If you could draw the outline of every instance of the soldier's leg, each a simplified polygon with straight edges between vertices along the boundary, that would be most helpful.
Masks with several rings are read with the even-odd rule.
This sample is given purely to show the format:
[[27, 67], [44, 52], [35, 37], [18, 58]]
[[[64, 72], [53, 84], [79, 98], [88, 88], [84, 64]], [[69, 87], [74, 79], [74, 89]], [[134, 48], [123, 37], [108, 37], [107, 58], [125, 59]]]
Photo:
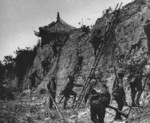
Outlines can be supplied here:
[[[123, 102], [122, 98], [117, 98], [115, 99], [118, 105], [118, 108], [121, 112], [124, 104], [124, 100]], [[114, 119], [117, 120], [122, 120], [121, 115], [120, 113], [116, 112], [116, 115]]]
[[130, 82], [131, 92], [131, 96], [132, 102], [132, 106], [135, 106], [135, 94], [136, 96], [135, 83], [133, 81], [131, 84]]
[[91, 119], [94, 123], [98, 123], [98, 121], [96, 111], [94, 106], [92, 104], [90, 107], [90, 115]]
[[136, 105], [140, 105], [139, 102], [142, 92], [142, 83], [140, 82], [139, 81], [136, 85], [137, 90], [137, 94], [135, 98], [135, 101]]
[[56, 103], [55, 100], [55, 98], [56, 94], [54, 93], [52, 94], [51, 95], [53, 99], [51, 99], [51, 106], [52, 108], [54, 103]]
[[66, 98], [65, 99], [63, 108], [66, 109], [67, 102], [69, 99], [68, 95], [64, 97]]
[[50, 96], [49, 97], [49, 108], [51, 109], [53, 105], [53, 102]]
[[102, 103], [101, 105], [100, 103], [99, 108], [96, 109], [98, 110], [97, 113], [98, 115], [99, 123], [104, 123], [105, 113], [105, 107]]
[[135, 101], [136, 105], [140, 105], [139, 102], [142, 92], [143, 91], [138, 91], [136, 96]]

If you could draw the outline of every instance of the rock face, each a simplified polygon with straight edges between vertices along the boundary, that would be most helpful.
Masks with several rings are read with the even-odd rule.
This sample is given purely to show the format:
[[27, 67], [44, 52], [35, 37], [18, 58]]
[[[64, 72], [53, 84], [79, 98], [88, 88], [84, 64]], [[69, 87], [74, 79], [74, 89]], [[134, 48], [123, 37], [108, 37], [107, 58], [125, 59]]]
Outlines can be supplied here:
[[[96, 29], [101, 31], [95, 35], [98, 37], [102, 37], [104, 43], [106, 42], [104, 33], [107, 29], [109, 23], [110, 22], [106, 23], [106, 19], [107, 19], [105, 15], [101, 18], [98, 19], [90, 32], [86, 31], [81, 28], [77, 29], [71, 26], [62, 20], [58, 13], [56, 22], [53, 22], [47, 26], [41, 27], [39, 28], [39, 32], [35, 34], [41, 38], [41, 46], [37, 50], [37, 54], [34, 60], [34, 65], [25, 76], [25, 80], [24, 86], [28, 86], [29, 81], [28, 77], [32, 72], [33, 70], [37, 70], [37, 74], [42, 80], [36, 78], [36, 82], [37, 88], [36, 92], [39, 92], [43, 89], [47, 90], [47, 84], [50, 79], [52, 75], [55, 75], [57, 80], [57, 96], [62, 91], [67, 83], [67, 76], [71, 75], [75, 76], [76, 83], [84, 84], [89, 74], [94, 62], [96, 58], [94, 54], [94, 49], [91, 43], [92, 38]], [[149, 23], [145, 23], [150, 17], [150, 4], [149, 0], [135, 0], [122, 8], [118, 13], [118, 20], [111, 33], [110, 32], [111, 36], [107, 40], [108, 43], [104, 50], [98, 63], [97, 69], [103, 72], [103, 81], [107, 83], [110, 91], [112, 90], [113, 81], [115, 77], [114, 66], [119, 67], [128, 64], [133, 61], [139, 60], [140, 58], [149, 57], [145, 55], [148, 50], [148, 54], [150, 50], [149, 42], [150, 40], [149, 29]], [[85, 110], [87, 111], [82, 111], [79, 116], [78, 121], [84, 123], [86, 118], [90, 123], [89, 116], [89, 109]], [[128, 88], [125, 88], [127, 96], [127, 102], [132, 99], [129, 99], [129, 92]], [[82, 89], [83, 88], [73, 88], [79, 95]], [[111, 17], [116, 10], [108, 15]], [[76, 115], [71, 117], [71, 120], [76, 118]], [[142, 122], [146, 122], [149, 121], [149, 118]], [[129, 87], [127, 82], [125, 87]], [[44, 112], [44, 110], [41, 111]]]
[[[77, 83], [82, 83], [83, 85], [86, 78], [87, 78], [95, 60], [94, 49], [91, 43], [92, 38], [95, 30], [100, 30], [100, 33], [95, 34], [99, 37], [104, 37], [105, 31], [107, 28], [106, 22], [107, 18], [105, 15], [101, 18], [98, 18], [92, 30], [89, 33], [81, 28], [77, 29], [71, 26], [61, 19], [59, 12], [56, 21], [49, 24], [49, 25], [39, 28], [39, 32], [35, 32], [36, 36], [41, 37], [41, 46], [37, 50], [37, 54], [34, 60], [34, 64], [32, 68], [28, 70], [24, 78], [24, 85], [23, 83], [24, 88], [28, 88], [30, 82], [28, 78], [32, 72], [32, 71], [37, 70], [37, 74], [41, 79], [36, 78], [36, 84], [38, 87], [38, 91], [42, 88], [46, 88], [46, 84], [50, 79], [51, 75], [55, 75], [57, 78], [57, 83], [58, 95], [62, 89], [63, 89], [67, 82], [67, 76], [70, 74], [74, 75]], [[121, 9], [118, 13], [118, 20], [116, 25], [111, 33], [111, 38], [108, 39], [108, 44], [103, 53], [98, 63], [97, 69], [101, 70], [104, 76], [102, 80], [107, 81], [110, 91], [112, 86], [114, 78], [114, 71], [113, 66], [119, 67], [120, 65], [118, 58], [122, 58], [123, 64], [127, 64], [131, 61], [137, 59], [142, 56], [150, 49], [149, 44], [150, 37], [149, 34], [149, 28], [147, 21], [150, 17], [150, 6], [148, 0], [136, 0], [128, 4]], [[80, 93], [81, 88], [75, 88], [76, 91]], [[116, 10], [109, 14], [110, 18]], [[79, 64], [80, 58], [82, 58], [81, 66]]]
[[[86, 33], [81, 29], [77, 29], [69, 33], [67, 38], [64, 38], [63, 45], [60, 51], [58, 56], [57, 54], [57, 58], [52, 58], [53, 51], [50, 45], [53, 40], [50, 40], [49, 43], [44, 44], [43, 47], [38, 49], [37, 58], [36, 56], [34, 67], [37, 69], [41, 69], [42, 72], [41, 62], [43, 58], [44, 59], [49, 56], [51, 63], [51, 67], [54, 69], [49, 69], [49, 72], [45, 78], [45, 79], [39, 87], [40, 88], [45, 87], [46, 84], [52, 74], [56, 74], [57, 77], [58, 93], [63, 89], [66, 84], [66, 79], [69, 74], [73, 74], [76, 78], [77, 83], [84, 83], [85, 78], [89, 76], [88, 75], [95, 59], [94, 52], [93, 53], [94, 50], [90, 42], [90, 40], [92, 36], [92, 32], [97, 29], [101, 29], [102, 31], [102, 36], [104, 33], [105, 28], [106, 30], [105, 20], [105, 16], [101, 18], [99, 18], [96, 22], [96, 23], [90, 33]], [[134, 59], [138, 58], [142, 56], [144, 52], [148, 51], [147, 40], [147, 38], [143, 28], [143, 24], [144, 25], [146, 20], [149, 19], [150, 15], [150, 10], [148, 4], [147, 5], [145, 0], [145, 2], [138, 0], [131, 3], [130, 3], [122, 8], [119, 13], [118, 22], [115, 28], [114, 29], [113, 35], [111, 39], [109, 39], [109, 43], [102, 56], [99, 62], [98, 67], [99, 68], [104, 72], [104, 79], [108, 79], [108, 84], [111, 90], [111, 88], [113, 77], [113, 67], [111, 66], [115, 65], [117, 66], [119, 65], [117, 59], [116, 61], [116, 57], [126, 55], [125, 62], [127, 63], [132, 59], [130, 58]], [[78, 64], [78, 59], [79, 55], [83, 57], [83, 61], [82, 63], [81, 70], [77, 70]], [[52, 29], [48, 29], [46, 30], [50, 30]], [[53, 63], [56, 62], [57, 60], [57, 63]]]

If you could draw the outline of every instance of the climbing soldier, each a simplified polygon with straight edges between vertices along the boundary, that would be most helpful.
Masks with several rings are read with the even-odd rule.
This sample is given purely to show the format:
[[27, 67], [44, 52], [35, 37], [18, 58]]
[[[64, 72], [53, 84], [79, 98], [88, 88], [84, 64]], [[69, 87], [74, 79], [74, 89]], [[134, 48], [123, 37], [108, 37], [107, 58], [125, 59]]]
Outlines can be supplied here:
[[90, 42], [92, 45], [94, 49], [94, 55], [97, 56], [97, 51], [101, 43], [102, 44], [103, 43], [103, 39], [101, 35], [100, 37], [101, 33], [101, 29], [96, 29], [98, 30], [94, 30], [92, 34], [92, 38], [91, 38]]
[[130, 75], [128, 76], [128, 80], [130, 83], [131, 92], [132, 106], [139, 106], [140, 104], [139, 105], [139, 100], [143, 90], [142, 87], [142, 77], [144, 77], [143, 73], [142, 68], [146, 65], [147, 61], [146, 59], [142, 59], [142, 60], [138, 62], [141, 62], [134, 65], [131, 65], [129, 69]]
[[57, 57], [56, 56], [58, 52], [57, 47], [57, 42], [55, 41], [52, 46], [53, 51], [54, 53], [53, 57]]
[[69, 75], [68, 78], [68, 82], [65, 88], [62, 92], [61, 94], [63, 94], [65, 98], [64, 105], [64, 107], [62, 108], [66, 109], [67, 102], [69, 99], [71, 94], [72, 96], [73, 94], [74, 99], [73, 102], [75, 102], [77, 94], [72, 90], [74, 87], [74, 86], [79, 87], [83, 87], [83, 85], [77, 84], [73, 82], [75, 81], [73, 76]]
[[77, 64], [78, 70], [81, 70], [83, 61], [83, 56], [79, 55], [78, 59], [78, 63]]
[[41, 64], [43, 68], [43, 76], [45, 76], [48, 71], [50, 63], [48, 59], [48, 58], [47, 56], [46, 60], [42, 61]]
[[[125, 71], [123, 68], [121, 68], [117, 70], [117, 73], [113, 87], [113, 90], [112, 95], [114, 99], [118, 105], [118, 108], [121, 112], [123, 108], [123, 106], [127, 105], [126, 100], [125, 92], [123, 86], [123, 79]], [[119, 112], [116, 112], [116, 116], [115, 116], [114, 120], [122, 120], [121, 115]]]
[[52, 76], [48, 84], [47, 83], [47, 88], [49, 92], [49, 108], [51, 109], [53, 107], [53, 103], [55, 103], [56, 89], [56, 80], [55, 76]]
[[56, 57], [59, 51], [59, 47], [60, 49], [63, 45], [63, 42], [60, 40], [56, 39], [56, 42], [55, 40], [52, 46], [53, 51], [54, 53], [53, 57]]
[[101, 84], [100, 90], [99, 90], [95, 88], [99, 86], [97, 85], [101, 83], [100, 82], [97, 78], [97, 81], [96, 79], [93, 79], [92, 78], [91, 83], [89, 87], [86, 92], [84, 100], [86, 105], [88, 98], [89, 100], [90, 106], [91, 120], [95, 123], [104, 123], [105, 112], [106, 112], [105, 110], [108, 105], [109, 105], [110, 101], [110, 97], [111, 97], [106, 85], [105, 84]]
[[40, 79], [41, 81], [41, 79], [37, 74], [37, 70], [36, 70], [29, 76], [30, 82], [30, 89], [31, 91], [30, 96], [31, 98], [31, 94], [34, 90], [35, 87], [36, 89], [36, 78]]

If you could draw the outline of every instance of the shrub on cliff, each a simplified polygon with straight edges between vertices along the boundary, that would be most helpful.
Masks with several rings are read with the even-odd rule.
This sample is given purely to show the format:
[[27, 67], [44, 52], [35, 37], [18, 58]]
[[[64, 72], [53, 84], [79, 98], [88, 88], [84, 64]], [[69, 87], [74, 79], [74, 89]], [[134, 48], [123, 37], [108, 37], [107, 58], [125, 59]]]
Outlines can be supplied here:
[[24, 76], [26, 72], [33, 64], [34, 59], [36, 55], [36, 47], [32, 50], [31, 48], [21, 49], [19, 47], [17, 51], [16, 49], [16, 55], [17, 55], [15, 59], [15, 64], [16, 62], [15, 66], [16, 70], [16, 74], [18, 78], [19, 83], [18, 84], [19, 89], [21, 89], [22, 85], [22, 81]]
[[83, 25], [81, 28], [82, 31], [86, 33], [86, 34], [90, 32], [90, 30], [89, 26]]
[[5, 70], [4, 66], [0, 60], [0, 86], [2, 82], [4, 76]]

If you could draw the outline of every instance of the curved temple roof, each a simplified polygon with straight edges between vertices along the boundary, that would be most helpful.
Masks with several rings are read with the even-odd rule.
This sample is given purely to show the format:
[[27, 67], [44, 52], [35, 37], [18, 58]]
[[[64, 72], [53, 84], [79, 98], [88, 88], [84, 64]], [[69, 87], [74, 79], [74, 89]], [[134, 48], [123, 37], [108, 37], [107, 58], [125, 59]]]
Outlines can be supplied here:
[[34, 31], [35, 35], [39, 37], [41, 36], [43, 31], [47, 33], [68, 33], [76, 28], [68, 24], [59, 17], [59, 12], [57, 15], [57, 21], [55, 22], [53, 22], [46, 26], [42, 27], [39, 28], [40, 32], [38, 32]]

